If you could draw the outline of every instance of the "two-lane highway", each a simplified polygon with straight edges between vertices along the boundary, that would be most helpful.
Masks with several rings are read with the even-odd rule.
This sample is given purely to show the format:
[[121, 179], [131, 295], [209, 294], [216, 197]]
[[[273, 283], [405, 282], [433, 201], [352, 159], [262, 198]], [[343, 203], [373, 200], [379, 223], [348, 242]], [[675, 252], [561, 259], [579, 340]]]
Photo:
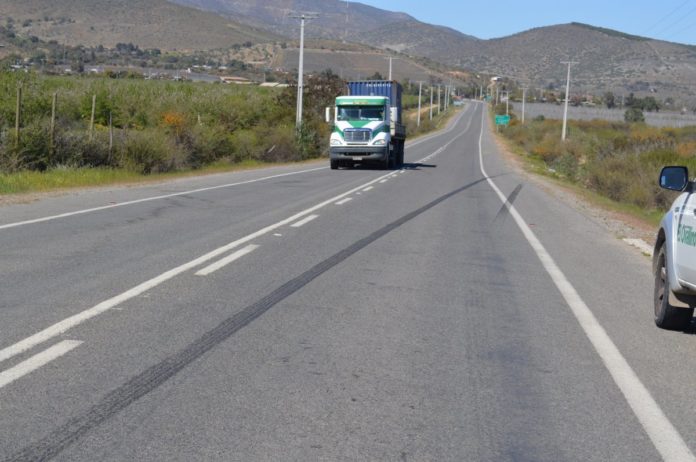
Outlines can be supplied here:
[[328, 165], [292, 166], [198, 178], [141, 187], [88, 191], [0, 209], [0, 460], [442, 460], [549, 460], [690, 460], [696, 445], [687, 439], [696, 429], [690, 385], [696, 378], [693, 337], [657, 330], [651, 323], [650, 261], [593, 222], [516, 175], [505, 164], [490, 133], [483, 104], [469, 103], [446, 130], [408, 144], [404, 170], [329, 170]]

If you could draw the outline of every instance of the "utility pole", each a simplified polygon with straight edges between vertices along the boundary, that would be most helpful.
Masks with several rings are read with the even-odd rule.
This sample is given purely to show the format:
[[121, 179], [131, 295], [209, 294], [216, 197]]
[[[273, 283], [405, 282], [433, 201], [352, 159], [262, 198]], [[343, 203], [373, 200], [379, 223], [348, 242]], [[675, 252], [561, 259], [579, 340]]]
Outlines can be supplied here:
[[567, 64], [568, 67], [567, 72], [567, 78], [565, 100], [564, 113], [562, 131], [562, 141], [566, 141], [567, 125], [567, 115], [569, 98], [570, 80], [570, 71], [571, 65], [580, 64], [577, 62], [568, 61], [564, 62], [561, 62], [561, 64]]
[[438, 115], [440, 114], [441, 110], [441, 87], [442, 86], [438, 85]]
[[432, 85], [431, 84], [430, 91], [430, 102], [429, 119], [432, 120], [433, 116], [433, 89], [434, 89]]
[[390, 82], [392, 79], [392, 56], [389, 56], [388, 58], [389, 62], [389, 66], [388, 79]]
[[450, 100], [452, 97], [452, 80], [450, 77], [449, 84], [449, 88], [448, 97], [446, 102], [446, 106], [447, 110], [449, 108]]
[[522, 114], [521, 121], [524, 125], [525, 119], [525, 109], [526, 97], [527, 87], [523, 87], [522, 90], [523, 90], [522, 105]]
[[421, 113], [421, 105], [422, 85], [423, 81], [419, 81], [419, 94], [418, 103], [417, 122], [417, 127], [421, 126], [420, 125]]
[[319, 16], [314, 13], [303, 13], [301, 14], [288, 16], [292, 18], [300, 19], [300, 45], [299, 58], [298, 81], [297, 98], [296, 121], [296, 128], [299, 130], [302, 124], [302, 115], [303, 103], [302, 99], [303, 95], [303, 62], [304, 34], [305, 20], [315, 19]]

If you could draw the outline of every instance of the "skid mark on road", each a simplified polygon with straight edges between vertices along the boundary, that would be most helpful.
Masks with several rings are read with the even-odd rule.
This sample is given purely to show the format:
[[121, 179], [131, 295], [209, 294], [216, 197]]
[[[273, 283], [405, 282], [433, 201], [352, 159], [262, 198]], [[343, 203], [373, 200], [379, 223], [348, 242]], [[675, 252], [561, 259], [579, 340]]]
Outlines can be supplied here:
[[696, 462], [695, 458], [679, 433], [666, 416], [649, 391], [644, 385], [571, 283], [517, 210], [487, 174], [483, 164], [482, 141], [486, 111], [482, 111], [482, 124], [479, 139], [479, 166], [484, 177], [511, 215], [561, 294], [631, 408], [663, 459], [670, 462]]
[[83, 437], [91, 430], [100, 425], [139, 399], [156, 389], [190, 364], [249, 324], [272, 308], [304, 287], [315, 279], [374, 242], [441, 203], [462, 192], [486, 181], [486, 179], [480, 179], [440, 197], [376, 231], [335, 254], [279, 287], [261, 299], [225, 320], [182, 350], [139, 374], [118, 388], [107, 394], [95, 405], [82, 414], [72, 418], [42, 439], [28, 446], [7, 460], [9, 462], [44, 460], [52, 458]]

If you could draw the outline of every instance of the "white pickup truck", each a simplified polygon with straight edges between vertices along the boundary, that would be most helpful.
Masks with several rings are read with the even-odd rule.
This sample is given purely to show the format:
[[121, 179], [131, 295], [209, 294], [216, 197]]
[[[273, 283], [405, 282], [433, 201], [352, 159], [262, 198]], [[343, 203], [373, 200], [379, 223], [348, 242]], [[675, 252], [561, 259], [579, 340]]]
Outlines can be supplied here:
[[666, 329], [681, 330], [690, 325], [696, 303], [696, 183], [689, 180], [688, 168], [680, 166], [671, 166], [662, 168], [659, 183], [661, 188], [681, 192], [661, 221], [654, 248], [653, 269], [655, 278], [654, 301], [655, 322], [658, 327]]

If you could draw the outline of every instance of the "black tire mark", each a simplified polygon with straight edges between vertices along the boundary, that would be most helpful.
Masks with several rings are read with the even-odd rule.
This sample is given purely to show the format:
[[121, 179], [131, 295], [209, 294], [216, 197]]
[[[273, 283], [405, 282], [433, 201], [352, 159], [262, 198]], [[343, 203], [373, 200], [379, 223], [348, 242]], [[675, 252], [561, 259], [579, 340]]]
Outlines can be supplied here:
[[139, 374], [118, 388], [108, 393], [96, 404], [80, 415], [73, 417], [43, 438], [33, 443], [7, 459], [6, 462], [35, 461], [49, 460], [86, 435], [86, 434], [164, 383], [190, 364], [246, 326], [283, 300], [296, 292], [321, 275], [380, 238], [446, 200], [486, 180], [482, 178], [446, 194], [365, 237], [316, 265], [304, 273], [282, 285], [266, 296], [227, 319], [182, 350]]

